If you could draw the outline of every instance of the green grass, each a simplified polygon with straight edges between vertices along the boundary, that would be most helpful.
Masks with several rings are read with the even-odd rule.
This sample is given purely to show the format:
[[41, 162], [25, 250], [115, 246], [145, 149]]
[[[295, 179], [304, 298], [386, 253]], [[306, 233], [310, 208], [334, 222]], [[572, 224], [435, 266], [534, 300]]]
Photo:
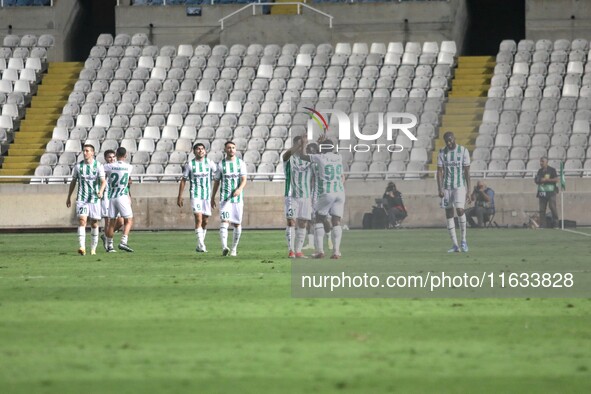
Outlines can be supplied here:
[[[591, 387], [591, 301], [587, 299], [311, 299], [291, 297], [291, 263], [286, 257], [283, 232], [244, 231], [237, 259], [219, 257], [217, 231], [209, 231], [207, 242], [210, 253], [198, 256], [194, 251], [194, 235], [190, 232], [133, 233], [129, 242], [138, 252], [79, 257], [76, 253], [76, 234], [1, 235], [0, 246], [0, 393], [57, 393], [302, 392], [360, 392], [588, 392]], [[446, 255], [449, 242], [445, 230], [404, 230], [400, 231], [348, 231], [344, 236], [342, 264], [369, 259], [387, 261], [394, 258], [410, 267], [431, 262], [434, 267], [458, 262], [475, 271], [489, 264], [507, 263], [530, 270], [535, 262], [571, 263], [587, 272], [591, 243], [588, 237], [549, 230], [486, 230], [469, 232], [471, 253]]]

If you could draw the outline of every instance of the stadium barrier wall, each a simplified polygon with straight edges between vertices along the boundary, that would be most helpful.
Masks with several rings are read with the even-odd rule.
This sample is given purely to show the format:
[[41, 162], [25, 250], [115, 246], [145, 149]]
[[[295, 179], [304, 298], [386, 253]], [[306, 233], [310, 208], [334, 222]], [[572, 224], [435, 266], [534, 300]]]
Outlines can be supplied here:
[[[74, 208], [65, 208], [68, 185], [46, 185], [0, 184], [0, 229], [66, 228], [74, 227], [76, 223]], [[191, 229], [193, 224], [188, 194], [185, 190], [185, 206], [181, 210], [176, 203], [178, 183], [144, 183], [131, 186], [136, 229]], [[500, 225], [521, 225], [527, 222], [530, 216], [539, 209], [533, 179], [487, 179], [486, 183], [495, 190], [496, 212], [495, 221]], [[245, 190], [245, 207], [244, 228], [281, 228], [285, 226], [283, 207], [283, 182], [249, 182]], [[404, 222], [405, 227], [443, 227], [445, 223], [436, 192], [436, 183], [434, 179], [410, 181], [394, 180], [402, 193], [410, 216]], [[347, 200], [345, 208], [344, 223], [353, 228], [361, 227], [363, 214], [370, 211], [377, 198], [381, 198], [388, 181], [350, 181], [346, 182]], [[591, 178], [567, 178], [567, 190], [565, 194], [565, 218], [577, 221], [578, 225], [591, 225], [591, 211], [588, 206], [591, 199]], [[216, 212], [211, 219], [211, 227], [215, 228], [220, 224]]]
[[543, 39], [564, 39], [589, 38], [591, 35], [591, 2], [587, 1], [573, 0], [526, 0], [526, 38], [534, 40]]
[[129, 34], [147, 33], [154, 45], [203, 44], [220, 44], [231, 45], [237, 43], [247, 44], [256, 43], [264, 44], [342, 42], [438, 41], [447, 40], [455, 40], [459, 51], [461, 51], [468, 19], [466, 0], [451, 0], [430, 2], [399, 2], [340, 4], [331, 3], [311, 4], [314, 8], [334, 16], [333, 28], [329, 29], [327, 19], [310, 11], [300, 15], [258, 15], [253, 17], [250, 9], [236, 15], [228, 20], [222, 32], [218, 20], [241, 8], [244, 4], [233, 5], [203, 6], [201, 16], [187, 16], [185, 6], [147, 7], [129, 6], [129, 1], [122, 1], [120, 6], [116, 8], [116, 32]]

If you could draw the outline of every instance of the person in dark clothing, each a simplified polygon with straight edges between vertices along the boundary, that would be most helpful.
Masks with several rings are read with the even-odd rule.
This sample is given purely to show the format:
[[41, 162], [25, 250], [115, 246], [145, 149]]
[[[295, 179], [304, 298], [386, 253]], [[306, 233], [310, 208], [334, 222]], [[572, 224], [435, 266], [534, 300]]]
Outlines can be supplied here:
[[[556, 196], [559, 191], [557, 186], [559, 179], [556, 169], [548, 165], [548, 160], [545, 156], [540, 159], [540, 168], [537, 173], [534, 180], [538, 186], [537, 191], [537, 197], [539, 200], [539, 207], [540, 227], [547, 227], [551, 228], [558, 225], [558, 216], [556, 202]], [[546, 209], [548, 206], [552, 216], [552, 223], [546, 223]]]
[[[481, 228], [488, 222], [495, 211], [494, 196], [494, 191], [482, 181], [478, 181], [477, 184], [472, 193], [472, 199], [475, 203], [475, 206], [466, 210], [467, 220], [471, 227], [476, 227]], [[477, 219], [477, 223], [473, 220], [474, 215]]]
[[383, 205], [386, 210], [388, 214], [390, 228], [398, 228], [401, 224], [404, 219], [408, 216], [402, 197], [401, 193], [396, 189], [394, 182], [390, 182], [387, 187], [383, 196]]

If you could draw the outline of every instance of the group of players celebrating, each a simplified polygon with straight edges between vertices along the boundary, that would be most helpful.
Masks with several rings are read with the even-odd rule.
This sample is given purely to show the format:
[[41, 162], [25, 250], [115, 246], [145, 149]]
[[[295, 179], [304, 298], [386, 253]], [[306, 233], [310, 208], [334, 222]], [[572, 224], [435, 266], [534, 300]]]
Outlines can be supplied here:
[[[342, 157], [336, 152], [332, 141], [325, 139], [309, 144], [305, 135], [295, 137], [291, 148], [283, 154], [285, 181], [285, 216], [287, 221], [286, 236], [289, 258], [307, 258], [302, 251], [308, 229], [313, 230], [314, 252], [311, 258], [325, 258], [324, 237], [329, 233], [332, 246], [331, 259], [339, 259], [342, 234], [341, 220], [344, 211], [345, 195]], [[106, 252], [114, 252], [113, 237], [117, 228], [123, 228], [119, 249], [128, 252], [134, 252], [128, 244], [128, 238], [133, 222], [130, 193], [132, 166], [126, 162], [127, 153], [125, 148], [105, 152], [105, 166], [95, 159], [94, 147], [86, 143], [83, 148], [84, 159], [75, 165], [66, 202], [67, 208], [71, 207], [71, 196], [77, 183], [76, 212], [79, 220], [78, 233], [79, 245], [78, 254], [86, 255], [86, 225], [91, 223], [91, 255], [95, 255], [99, 237], [99, 220], [105, 217], [105, 232], [102, 237]], [[219, 189], [220, 237], [223, 256], [237, 256], [237, 250], [242, 231], [241, 225], [244, 206], [243, 193], [247, 177], [246, 163], [236, 155], [236, 145], [231, 141], [227, 141], [224, 146], [225, 158], [218, 163], [211, 162], [207, 157], [206, 147], [200, 142], [193, 146], [194, 158], [186, 164], [179, 187], [177, 205], [183, 207], [183, 193], [188, 180], [190, 184], [189, 192], [194, 219], [198, 253], [208, 252], [205, 243], [208, 220], [216, 206], [215, 197]], [[449, 233], [452, 240], [452, 247], [449, 252], [467, 252], [465, 203], [470, 201], [469, 153], [465, 147], [456, 144], [454, 134], [448, 131], [444, 136], [446, 146], [439, 151], [437, 167], [438, 194], [441, 199], [441, 207], [445, 209]], [[454, 220], [454, 208], [458, 215], [461, 232], [461, 242], [457, 241]], [[231, 247], [227, 246], [230, 223], [233, 227], [233, 237]]]

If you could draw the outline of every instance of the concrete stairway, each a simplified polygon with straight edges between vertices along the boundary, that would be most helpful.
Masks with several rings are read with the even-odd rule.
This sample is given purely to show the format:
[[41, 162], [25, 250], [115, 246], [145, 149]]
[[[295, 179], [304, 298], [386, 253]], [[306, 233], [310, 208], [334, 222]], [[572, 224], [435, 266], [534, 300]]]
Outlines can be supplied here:
[[297, 6], [295, 5], [280, 5], [281, 3], [290, 2], [298, 2], [305, 3], [305, 1], [299, 0], [275, 0], [274, 3], [279, 5], [275, 5], [271, 6], [271, 15], [276, 15], [297, 14]]
[[466, 146], [471, 152], [474, 148], [474, 144], [482, 118], [487, 95], [495, 64], [495, 57], [469, 57], [465, 56], [459, 58], [451, 88], [439, 131], [439, 135], [436, 141], [429, 170], [436, 170], [438, 150], [444, 146], [443, 134], [448, 131], [454, 132], [458, 144]]
[[[48, 142], [51, 138], [53, 129], [61, 113], [63, 108], [83, 66], [83, 63], [49, 63], [48, 72], [43, 78], [39, 86], [37, 95], [33, 97], [30, 108], [26, 109], [25, 116], [20, 125], [20, 130], [16, 132], [14, 141], [10, 146], [0, 171], [0, 175], [33, 175]], [[16, 179], [12, 182], [27, 183], [29, 181]]]

